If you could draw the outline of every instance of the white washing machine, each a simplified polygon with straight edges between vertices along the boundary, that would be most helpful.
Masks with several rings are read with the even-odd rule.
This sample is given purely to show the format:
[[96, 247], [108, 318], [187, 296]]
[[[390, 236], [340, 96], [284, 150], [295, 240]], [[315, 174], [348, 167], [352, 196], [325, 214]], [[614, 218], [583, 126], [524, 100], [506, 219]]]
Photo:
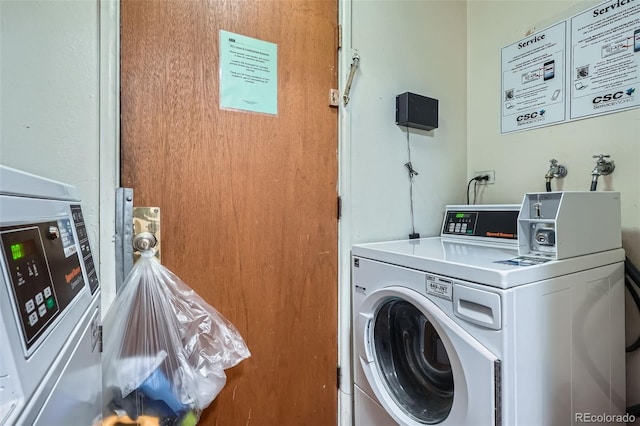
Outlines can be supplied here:
[[[355, 426], [420, 425], [500, 425], [515, 426], [568, 425], [580, 423], [591, 414], [605, 415], [612, 425], [625, 410], [624, 300], [623, 251], [620, 247], [619, 196], [609, 208], [603, 196], [576, 196], [596, 200], [613, 212], [600, 217], [613, 219], [612, 232], [619, 235], [603, 244], [597, 241], [581, 255], [557, 259], [568, 233], [563, 231], [563, 209], [571, 213], [571, 194], [554, 193], [554, 197], [542, 199], [542, 211], [534, 196], [522, 204], [545, 223], [544, 229], [524, 232], [521, 227], [538, 227], [522, 206], [448, 206], [440, 237], [356, 245], [352, 252], [354, 384], [354, 422]], [[533, 243], [518, 238], [519, 233], [533, 239]], [[586, 213], [585, 222], [600, 212]], [[546, 206], [555, 203], [553, 213]]]
[[101, 397], [102, 393], [100, 288], [78, 192], [74, 187], [0, 165], [0, 426], [65, 426], [98, 424], [101, 417]]

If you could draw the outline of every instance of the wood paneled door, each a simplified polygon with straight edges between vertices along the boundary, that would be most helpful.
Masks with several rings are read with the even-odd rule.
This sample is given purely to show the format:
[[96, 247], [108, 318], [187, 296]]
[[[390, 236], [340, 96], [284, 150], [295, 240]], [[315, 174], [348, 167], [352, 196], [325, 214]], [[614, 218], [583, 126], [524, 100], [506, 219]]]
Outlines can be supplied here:
[[[121, 186], [134, 188], [135, 206], [160, 206], [162, 218], [162, 261], [169, 268], [235, 325], [248, 344], [253, 356], [229, 371], [225, 388], [203, 415], [199, 424], [227, 426], [335, 425], [337, 417], [337, 133], [338, 111], [328, 105], [330, 88], [337, 88], [337, 0], [122, 0], [121, 7]], [[278, 68], [278, 114], [273, 115], [222, 109], [219, 105], [219, 30], [227, 31], [277, 44]]]

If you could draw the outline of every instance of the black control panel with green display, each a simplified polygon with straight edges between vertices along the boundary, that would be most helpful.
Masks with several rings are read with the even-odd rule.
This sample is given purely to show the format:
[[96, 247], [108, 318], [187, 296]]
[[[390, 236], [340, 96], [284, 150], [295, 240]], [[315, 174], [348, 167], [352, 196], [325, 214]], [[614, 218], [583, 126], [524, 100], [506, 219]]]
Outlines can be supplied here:
[[0, 228], [0, 236], [2, 252], [9, 277], [14, 306], [20, 320], [25, 345], [28, 350], [73, 300], [85, 286], [85, 280], [81, 269], [76, 242], [72, 230], [71, 218], [33, 224]]
[[447, 212], [445, 224], [442, 232], [448, 234], [467, 235], [473, 235], [475, 230], [478, 213], [476, 212]]
[[517, 239], [517, 222], [519, 210], [479, 210], [475, 211], [467, 210], [447, 210], [446, 212], [441, 235], [469, 236], [478, 237], [497, 238], [510, 240]]

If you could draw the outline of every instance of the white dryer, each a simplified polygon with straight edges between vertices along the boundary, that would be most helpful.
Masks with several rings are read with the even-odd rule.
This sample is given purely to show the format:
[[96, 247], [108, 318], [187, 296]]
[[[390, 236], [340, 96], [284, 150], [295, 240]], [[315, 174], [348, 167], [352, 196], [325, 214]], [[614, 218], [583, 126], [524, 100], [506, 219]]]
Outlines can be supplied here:
[[520, 256], [518, 252], [518, 218], [520, 206], [448, 206], [440, 237], [357, 245], [352, 250], [354, 385], [354, 420], [356, 426], [421, 425], [486, 425], [529, 426], [578, 424], [588, 415], [601, 414], [613, 422], [625, 409], [624, 300], [623, 250], [619, 246], [589, 254], [558, 260], [547, 254]]

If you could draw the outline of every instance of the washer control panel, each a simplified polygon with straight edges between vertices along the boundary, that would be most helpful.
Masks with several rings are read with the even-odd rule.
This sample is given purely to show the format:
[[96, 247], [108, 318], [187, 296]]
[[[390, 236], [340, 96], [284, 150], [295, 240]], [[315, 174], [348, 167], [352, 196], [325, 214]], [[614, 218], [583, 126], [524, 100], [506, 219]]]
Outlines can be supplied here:
[[478, 214], [477, 212], [463, 212], [447, 211], [443, 231], [443, 233], [462, 235], [474, 235], [475, 232]]
[[468, 206], [448, 206], [445, 215], [442, 229], [441, 236], [496, 238], [504, 240], [517, 240], [519, 206], [506, 205], [500, 206], [485, 206], [472, 205]]
[[8, 284], [15, 313], [19, 322], [24, 345], [28, 351], [41, 335], [53, 324], [55, 320], [85, 287], [85, 280], [83, 275], [71, 217], [51, 221], [15, 226], [0, 227], [0, 243], [2, 255], [2, 262], [5, 266], [9, 280]]

